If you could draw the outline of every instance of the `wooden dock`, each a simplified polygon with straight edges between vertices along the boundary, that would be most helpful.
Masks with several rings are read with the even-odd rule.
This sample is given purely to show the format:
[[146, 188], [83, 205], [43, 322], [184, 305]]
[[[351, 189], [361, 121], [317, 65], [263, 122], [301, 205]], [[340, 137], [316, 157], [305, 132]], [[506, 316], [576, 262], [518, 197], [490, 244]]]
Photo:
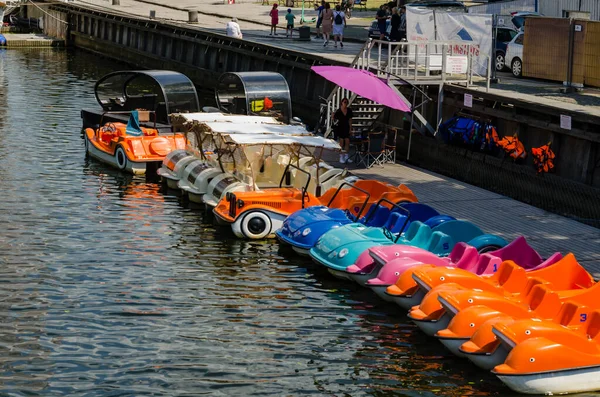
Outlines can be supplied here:
[[66, 41], [59, 39], [53, 38], [43, 34], [33, 33], [6, 33], [2, 35], [6, 38], [6, 48], [21, 48], [25, 47], [29, 48], [34, 47], [64, 47]]
[[375, 166], [369, 169], [352, 169], [353, 173], [363, 178], [378, 179], [396, 184], [405, 183], [417, 196], [421, 202], [431, 205], [441, 213], [445, 213], [460, 219], [470, 221], [481, 227], [484, 232], [496, 234], [510, 241], [523, 234], [527, 240], [542, 256], [546, 257], [558, 251], [564, 254], [573, 252], [578, 260], [596, 279], [600, 279], [600, 230], [568, 218], [553, 214], [532, 206], [492, 192], [428, 171], [410, 166], [395, 164], [387, 164], [383, 167]]

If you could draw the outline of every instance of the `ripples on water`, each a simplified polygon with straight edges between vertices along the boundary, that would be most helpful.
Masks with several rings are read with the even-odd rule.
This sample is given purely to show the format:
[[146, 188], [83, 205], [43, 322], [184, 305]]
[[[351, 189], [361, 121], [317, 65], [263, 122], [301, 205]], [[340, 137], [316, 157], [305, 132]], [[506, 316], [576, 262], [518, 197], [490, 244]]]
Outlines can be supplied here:
[[421, 335], [395, 306], [384, 304], [367, 290], [336, 280], [292, 252], [281, 251], [275, 240], [255, 242], [238, 241], [227, 229], [216, 228], [203, 210], [189, 208], [175, 196], [161, 192], [156, 181], [124, 175], [85, 158], [79, 112], [82, 107], [96, 107], [92, 89], [96, 80], [107, 72], [126, 68], [86, 53], [55, 50], [0, 50], [0, 135], [0, 250], [0, 330], [1, 390], [3, 395], [133, 396], [252, 395], [446, 395], [491, 394], [506, 390], [493, 377], [447, 354], [439, 343]]

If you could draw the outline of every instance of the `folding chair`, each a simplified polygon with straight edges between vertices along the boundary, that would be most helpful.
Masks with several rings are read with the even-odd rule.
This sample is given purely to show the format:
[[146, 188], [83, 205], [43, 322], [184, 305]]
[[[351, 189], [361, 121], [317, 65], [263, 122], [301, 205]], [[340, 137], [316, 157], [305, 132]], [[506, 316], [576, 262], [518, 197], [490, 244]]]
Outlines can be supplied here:
[[366, 146], [359, 148], [357, 166], [364, 164], [366, 168], [370, 168], [375, 164], [383, 166], [385, 162], [385, 154], [386, 150], [385, 145], [385, 138], [386, 134], [382, 132], [370, 132], [367, 137]]
[[396, 163], [396, 149], [397, 129], [393, 128], [388, 130], [386, 137], [385, 144], [385, 163]]

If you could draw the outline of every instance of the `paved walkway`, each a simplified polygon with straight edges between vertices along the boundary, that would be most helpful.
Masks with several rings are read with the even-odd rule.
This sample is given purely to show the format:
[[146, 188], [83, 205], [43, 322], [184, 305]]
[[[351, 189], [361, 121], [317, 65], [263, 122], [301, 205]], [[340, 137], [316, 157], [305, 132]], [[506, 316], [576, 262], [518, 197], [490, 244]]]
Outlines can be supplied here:
[[388, 164], [383, 167], [373, 167], [369, 169], [353, 169], [352, 172], [360, 177], [384, 180], [396, 184], [404, 183], [415, 193], [421, 202], [431, 205], [442, 213], [446, 213], [460, 219], [471, 221], [481, 227], [485, 232], [496, 234], [510, 241], [523, 234], [527, 240], [542, 256], [547, 257], [557, 251], [564, 253], [573, 252], [580, 263], [598, 279], [600, 278], [600, 229], [595, 228], [512, 199], [429, 171], [410, 166], [395, 164]]

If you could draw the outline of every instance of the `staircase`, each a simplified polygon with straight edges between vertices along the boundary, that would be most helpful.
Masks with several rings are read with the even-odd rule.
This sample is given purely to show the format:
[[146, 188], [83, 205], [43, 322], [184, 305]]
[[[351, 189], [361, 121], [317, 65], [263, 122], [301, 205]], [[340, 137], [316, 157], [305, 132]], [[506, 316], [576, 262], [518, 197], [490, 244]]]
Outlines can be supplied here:
[[[413, 113], [415, 122], [414, 127], [424, 133], [426, 129], [434, 135], [440, 122], [441, 112], [442, 88], [444, 84], [463, 84], [467, 86], [473, 85], [476, 64], [475, 57], [471, 56], [475, 51], [472, 44], [461, 42], [442, 42], [438, 41], [409, 43], [405, 42], [394, 43], [369, 39], [354, 59], [349, 67], [368, 70], [385, 79], [388, 83], [405, 102], [411, 105], [411, 101], [400, 92], [400, 86], [406, 86], [406, 82], [414, 85], [438, 85], [439, 89], [437, 122], [435, 126], [430, 124], [419, 112], [420, 106], [415, 106]], [[338, 109], [343, 98], [348, 98], [353, 111], [353, 133], [363, 135], [371, 129], [386, 107], [337, 86], [333, 90], [327, 99], [325, 138], [331, 134], [332, 115]], [[487, 57], [487, 75], [478, 77], [486, 82], [489, 89], [491, 59]], [[419, 105], [424, 101], [412, 99]], [[415, 89], [412, 94], [417, 95]]]

